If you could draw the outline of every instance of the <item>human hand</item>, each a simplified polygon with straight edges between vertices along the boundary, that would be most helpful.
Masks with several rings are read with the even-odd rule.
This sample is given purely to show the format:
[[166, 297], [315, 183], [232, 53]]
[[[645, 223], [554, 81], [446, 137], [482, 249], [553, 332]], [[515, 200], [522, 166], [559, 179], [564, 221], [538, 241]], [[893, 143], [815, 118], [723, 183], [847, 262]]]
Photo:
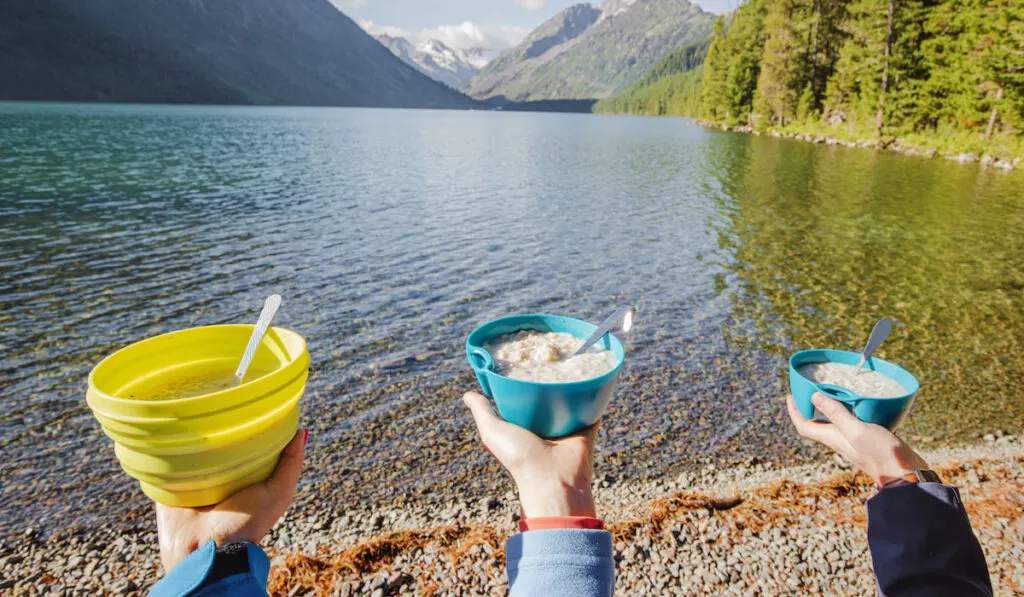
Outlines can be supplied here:
[[792, 396], [787, 397], [788, 412], [800, 436], [819, 442], [845, 457], [851, 464], [869, 476], [879, 486], [902, 477], [916, 469], [928, 469], [926, 462], [904, 442], [886, 428], [861, 421], [840, 403], [816, 392], [812, 397], [813, 404], [831, 423], [812, 421], [804, 418], [797, 409]]
[[591, 487], [593, 476], [593, 459], [598, 425], [596, 424], [577, 434], [552, 440], [543, 439], [523, 428], [503, 420], [496, 415], [485, 397], [470, 391], [464, 395], [463, 401], [471, 410], [481, 439], [485, 447], [511, 475], [517, 486], [521, 507], [525, 518], [564, 516], [597, 517]]
[[242, 489], [219, 504], [198, 508], [181, 508], [155, 503], [161, 558], [167, 572], [193, 551], [211, 539], [219, 546], [246, 541], [257, 544], [284, 513], [292, 502], [302, 465], [308, 430], [299, 430], [283, 451], [273, 474], [265, 481]]

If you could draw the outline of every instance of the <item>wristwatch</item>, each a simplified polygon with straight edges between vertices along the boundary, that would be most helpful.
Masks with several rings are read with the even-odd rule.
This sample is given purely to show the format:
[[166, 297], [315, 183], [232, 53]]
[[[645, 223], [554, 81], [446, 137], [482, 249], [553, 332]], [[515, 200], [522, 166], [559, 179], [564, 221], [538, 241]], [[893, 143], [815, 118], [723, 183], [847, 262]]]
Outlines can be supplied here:
[[882, 489], [915, 483], [929, 482], [940, 483], [942, 482], [938, 475], [934, 471], [925, 469], [915, 469], [914, 471], [903, 476], [897, 479], [893, 479], [879, 486], [879, 489]]

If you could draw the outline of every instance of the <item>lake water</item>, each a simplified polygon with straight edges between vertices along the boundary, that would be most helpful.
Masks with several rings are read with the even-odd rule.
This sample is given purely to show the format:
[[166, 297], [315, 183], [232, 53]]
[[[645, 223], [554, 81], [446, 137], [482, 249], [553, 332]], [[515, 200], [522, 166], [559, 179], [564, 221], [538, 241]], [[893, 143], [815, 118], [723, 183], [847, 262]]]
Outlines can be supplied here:
[[0, 536], [20, 529], [151, 523], [142, 493], [118, 468], [111, 447], [84, 404], [88, 370], [106, 354], [141, 338], [185, 327], [254, 320], [265, 296], [276, 291], [286, 299], [276, 323], [306, 336], [314, 362], [303, 409], [312, 435], [299, 503], [444, 499], [449, 492], [470, 493], [503, 480], [478, 445], [459, 395], [475, 386], [463, 358], [463, 339], [477, 324], [511, 313], [552, 312], [598, 321], [622, 303], [640, 308], [622, 384], [602, 429], [598, 476], [649, 477], [686, 467], [759, 458], [790, 462], [819, 455], [791, 431], [783, 409], [786, 355], [808, 347], [859, 348], [878, 317], [893, 317], [897, 328], [879, 353], [915, 371], [924, 386], [904, 433], [917, 442], [959, 442], [993, 430], [1021, 431], [1024, 395], [1024, 176], [949, 162], [706, 130], [679, 119], [524, 113], [96, 105], [0, 104], [0, 347], [4, 353], [0, 399]]

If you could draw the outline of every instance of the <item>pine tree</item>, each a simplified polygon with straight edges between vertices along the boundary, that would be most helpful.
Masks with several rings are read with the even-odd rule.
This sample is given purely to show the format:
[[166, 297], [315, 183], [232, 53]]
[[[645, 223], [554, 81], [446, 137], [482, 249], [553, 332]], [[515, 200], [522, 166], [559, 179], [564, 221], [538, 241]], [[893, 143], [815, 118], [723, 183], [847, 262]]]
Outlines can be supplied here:
[[985, 138], [990, 138], [1000, 123], [1004, 129], [1014, 129], [1019, 134], [1024, 127], [1024, 0], [990, 0], [983, 5], [979, 41], [971, 56], [980, 64], [982, 86], [988, 105], [984, 108], [991, 110]]
[[868, 114], [875, 115], [880, 92], [881, 74], [884, 67], [885, 39], [887, 28], [887, 7], [889, 0], [856, 0], [848, 6], [848, 16], [843, 27], [847, 39], [840, 52], [833, 76], [827, 84], [826, 114], [831, 121], [863, 122]]
[[721, 117], [719, 111], [720, 107], [724, 106], [724, 101], [728, 68], [728, 58], [726, 35], [726, 24], [725, 17], [721, 16], [715, 22], [712, 30], [711, 41], [705, 62], [702, 86], [701, 111], [702, 117], [716, 123]]
[[725, 89], [717, 107], [718, 121], [731, 125], [745, 124], [749, 122], [763, 55], [766, 8], [764, 0], [750, 0], [738, 10], [726, 37], [724, 46], [728, 67], [725, 79]]
[[1024, 2], [1009, 0], [947, 0], [929, 13], [926, 25], [931, 37], [923, 44], [922, 50], [929, 77], [923, 88], [923, 102], [930, 116], [924, 124], [931, 128], [977, 130], [986, 140], [1002, 129], [1020, 129], [1024, 109]]
[[978, 126], [982, 116], [978, 108], [980, 75], [977, 62], [970, 57], [979, 43], [979, 26], [978, 19], [983, 0], [947, 0], [930, 15], [928, 27], [933, 36], [923, 45], [922, 50], [929, 72], [929, 78], [923, 87], [922, 108], [927, 114], [923, 125], [931, 129], [944, 128], [972, 128]]
[[809, 29], [809, 14], [812, 8], [805, 0], [768, 0], [767, 5], [767, 14], [764, 27], [766, 41], [764, 45], [756, 93], [755, 108], [760, 126], [766, 126], [769, 120], [780, 127], [785, 125], [796, 116], [798, 100], [811, 74], [807, 67], [807, 54], [809, 50], [805, 41], [805, 31]]
[[848, 6], [848, 15], [843, 27], [847, 37], [836, 63], [835, 71], [828, 84], [825, 113], [830, 121], [844, 121], [870, 128], [880, 137], [915, 128], [922, 115], [921, 88], [927, 76], [927, 69], [920, 48], [928, 39], [925, 22], [930, 9], [936, 0], [856, 0]]
[[705, 65], [702, 98], [702, 113], [705, 118], [714, 122], [734, 125], [746, 123], [752, 110], [753, 100], [759, 73], [764, 42], [764, 30], [765, 8], [764, 0], [751, 0], [737, 10], [727, 31], [723, 19], [719, 19], [712, 34], [712, 43]]
[[813, 0], [813, 8], [808, 27], [809, 49], [807, 56], [811, 96], [810, 111], [818, 112], [822, 109], [827, 83], [834, 71], [846, 35], [842, 28], [847, 14], [847, 0]]
[[927, 117], [922, 100], [922, 89], [929, 76], [929, 72], [922, 48], [928, 41], [931, 35], [926, 26], [928, 17], [940, 0], [893, 0], [894, 12], [894, 22], [888, 82], [886, 91], [882, 127], [875, 126], [879, 136], [892, 135], [920, 130]]

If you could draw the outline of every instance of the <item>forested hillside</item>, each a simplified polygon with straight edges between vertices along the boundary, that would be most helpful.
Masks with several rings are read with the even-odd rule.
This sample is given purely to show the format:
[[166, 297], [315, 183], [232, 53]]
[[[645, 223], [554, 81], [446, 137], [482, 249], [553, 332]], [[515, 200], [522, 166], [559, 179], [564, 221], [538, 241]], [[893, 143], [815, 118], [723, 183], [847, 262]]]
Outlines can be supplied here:
[[946, 151], [966, 151], [1007, 157], [1024, 155], [1024, 0], [750, 0], [734, 13], [715, 22], [705, 63], [699, 96], [681, 97], [680, 93], [695, 93], [693, 85], [666, 85], [665, 93], [673, 94], [671, 103], [647, 96], [643, 104], [617, 104], [614, 111], [698, 116], [714, 124], [847, 139], [873, 139], [882, 146], [895, 142]]
[[696, 115], [700, 106], [700, 88], [703, 75], [702, 65], [706, 56], [711, 40], [708, 38], [687, 46], [669, 54], [655, 65], [643, 78], [623, 92], [611, 98], [598, 102], [594, 107], [594, 112], [658, 115]]

